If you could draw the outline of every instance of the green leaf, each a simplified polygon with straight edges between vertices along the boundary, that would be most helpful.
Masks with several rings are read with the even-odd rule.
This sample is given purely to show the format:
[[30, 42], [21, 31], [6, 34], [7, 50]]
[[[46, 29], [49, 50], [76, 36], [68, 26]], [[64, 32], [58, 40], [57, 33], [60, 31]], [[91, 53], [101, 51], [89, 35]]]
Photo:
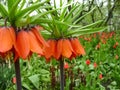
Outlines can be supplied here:
[[7, 10], [4, 5], [3, 6], [0, 2], [0, 12], [2, 16], [3, 18], [4, 16], [4, 18], [8, 16], [8, 14]]
[[[41, 21], [41, 17], [43, 17], [43, 16], [55, 11], [56, 10], [51, 10], [49, 11], [45, 11], [47, 12], [40, 13], [37, 15], [32, 16], [31, 18], [31, 22], [32, 24], [36, 22], [40, 22], [38, 23], [42, 22], [43, 21], [43, 22], [47, 20], [47, 23], [49, 21], [50, 23], [50, 20], [45, 18], [42, 18], [43, 20]], [[44, 20], [44, 19], [45, 19], [46, 20]], [[52, 22], [52, 21], [51, 20], [51, 22]]]
[[27, 90], [31, 90], [29, 86], [24, 82], [22, 83], [22, 87], [26, 88]]
[[[8, 11], [10, 11], [12, 6], [13, 6], [13, 4], [18, 0], [7, 0], [7, 5]], [[14, 7], [14, 9], [15, 9], [15, 8]]]
[[98, 25], [102, 22], [104, 21], [102, 20], [98, 20], [100, 21], [97, 21], [94, 23], [84, 26], [83, 26], [80, 28], [79, 29], [91, 28], [96, 27], [98, 26], [96, 25]]
[[20, 18], [26, 15], [30, 15], [28, 14], [30, 13], [37, 9], [46, 2], [49, 0], [45, 0], [45, 1], [33, 4], [30, 6], [24, 9], [19, 11], [16, 16], [16, 18]]
[[73, 12], [80, 6], [77, 5], [71, 9], [70, 12], [69, 11], [64, 19], [64, 21], [68, 20], [71, 16], [72, 19]]
[[41, 31], [42, 36], [47, 39], [50, 38], [51, 34], [51, 33], [46, 30], [42, 30], [44, 31]]
[[18, 19], [15, 21], [15, 25], [18, 27], [20, 27], [28, 25], [30, 22], [30, 18], [28, 17], [24, 18]]
[[33, 75], [29, 77], [28, 78], [37, 90], [38, 88], [39, 90], [39, 74], [34, 74], [36, 75]]
[[16, 11], [17, 11], [18, 5], [19, 4], [21, 0], [15, 0], [17, 1], [13, 1], [15, 2], [11, 4], [14, 4], [10, 7], [9, 8], [9, 17], [11, 22], [15, 21], [14, 20]]
[[40, 69], [41, 74], [49, 74], [49, 71], [44, 69]]
[[94, 8], [84, 15], [77, 19], [74, 23], [75, 25], [77, 23], [86, 16], [92, 12], [93, 12], [93, 9], [94, 11], [96, 7], [94, 7]]
[[103, 31], [107, 29], [107, 27], [101, 27], [97, 28], [94, 28], [82, 29], [81, 30], [79, 29], [69, 31], [66, 36], [68, 36], [72, 35], [74, 37], [86, 34], [90, 34], [93, 33]]

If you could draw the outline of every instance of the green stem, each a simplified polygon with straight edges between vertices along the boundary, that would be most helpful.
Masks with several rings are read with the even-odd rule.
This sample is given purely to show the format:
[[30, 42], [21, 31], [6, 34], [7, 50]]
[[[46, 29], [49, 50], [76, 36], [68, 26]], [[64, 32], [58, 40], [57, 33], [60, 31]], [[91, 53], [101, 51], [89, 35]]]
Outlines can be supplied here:
[[64, 90], [64, 60], [62, 60], [64, 59], [60, 60], [60, 90]]
[[20, 59], [16, 60], [15, 65], [15, 71], [17, 83], [17, 90], [22, 90], [21, 75], [20, 72], [20, 67], [19, 60]]

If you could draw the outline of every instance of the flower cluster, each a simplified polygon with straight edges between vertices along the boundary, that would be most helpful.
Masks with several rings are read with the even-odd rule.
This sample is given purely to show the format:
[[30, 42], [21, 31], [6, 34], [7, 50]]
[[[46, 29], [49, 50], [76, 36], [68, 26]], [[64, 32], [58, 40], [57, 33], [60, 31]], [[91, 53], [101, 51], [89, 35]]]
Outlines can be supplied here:
[[60, 40], [51, 39], [47, 41], [49, 46], [50, 47], [45, 47], [43, 51], [44, 51], [44, 54], [43, 54], [45, 57], [48, 62], [52, 57], [53, 57], [58, 60], [62, 57], [68, 58], [71, 59], [79, 55], [85, 55], [85, 53], [84, 49], [80, 43], [78, 38], [72, 38], [68, 39], [58, 39]]
[[31, 53], [36, 53], [42, 55], [43, 53], [42, 48], [46, 46], [47, 46], [47, 44], [45, 40], [43, 38], [39, 33], [38, 29], [40, 28], [36, 27], [33, 27], [29, 29], [31, 30], [22, 29], [18, 31], [17, 31], [12, 27], [0, 27], [0, 43], [1, 41], [0, 48], [0, 55], [3, 56], [7, 54], [5, 53], [11, 52], [15, 54], [14, 60], [17, 60], [18, 58], [27, 59], [29, 55], [33, 54]]

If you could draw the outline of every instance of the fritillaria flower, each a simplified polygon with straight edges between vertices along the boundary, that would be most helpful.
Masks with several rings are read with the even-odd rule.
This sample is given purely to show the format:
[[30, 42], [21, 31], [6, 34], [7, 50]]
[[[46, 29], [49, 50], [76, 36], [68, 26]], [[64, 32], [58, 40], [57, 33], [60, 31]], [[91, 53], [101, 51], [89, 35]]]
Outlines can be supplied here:
[[79, 55], [85, 55], [85, 51], [81, 44], [80, 43], [78, 39], [79, 38], [72, 38], [68, 39], [61, 39], [57, 40], [51, 39], [47, 41], [49, 46], [50, 47], [45, 47], [43, 51], [43, 54], [47, 60], [48, 61], [52, 58], [56, 58], [54, 59], [58, 60], [63, 57], [66, 58], [70, 58], [68, 59], [75, 57]]
[[15, 60], [16, 62], [17, 58], [27, 59], [29, 55], [30, 56], [33, 53], [38, 53], [36, 54], [42, 55], [43, 53], [42, 47], [43, 49], [46, 45], [46, 47], [48, 46], [46, 42], [40, 34], [38, 30], [38, 28], [34, 27], [29, 30], [25, 30], [23, 29], [16, 32], [12, 27], [0, 27], [0, 56], [4, 57], [9, 56], [7, 55], [11, 53], [11, 52], [15, 54]]
[[37, 28], [34, 27], [29, 30], [24, 30], [24, 29], [19, 31], [16, 36], [16, 40], [14, 45], [16, 53], [16, 56], [15, 61], [16, 59], [16, 58], [20, 57], [24, 59], [27, 59], [30, 54], [31, 56], [31, 53], [36, 53], [40, 55], [44, 54], [43, 53], [43, 52], [42, 48], [46, 46], [47, 47], [48, 46], [46, 42], [43, 38], [39, 33], [37, 29]]

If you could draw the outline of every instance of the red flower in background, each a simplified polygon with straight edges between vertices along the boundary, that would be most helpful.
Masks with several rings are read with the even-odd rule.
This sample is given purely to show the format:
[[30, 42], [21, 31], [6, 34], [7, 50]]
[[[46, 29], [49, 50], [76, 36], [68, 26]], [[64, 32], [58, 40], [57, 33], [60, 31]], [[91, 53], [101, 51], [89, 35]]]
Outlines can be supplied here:
[[68, 69], [69, 67], [68, 63], [66, 62], [65, 61], [64, 68], [64, 69]]
[[89, 59], [87, 61], [86, 59], [86, 64], [89, 65], [91, 64], [89, 63], [91, 63]]
[[102, 79], [103, 77], [103, 75], [101, 73], [99, 76], [99, 79]]
[[12, 83], [15, 84], [16, 84], [16, 77], [13, 77], [12, 79]]
[[115, 56], [116, 61], [119, 57], [118, 55], [115, 55]]
[[119, 44], [117, 41], [113, 46], [114, 50]]
[[98, 43], [95, 48], [96, 49], [100, 49], [100, 43]]
[[98, 66], [96, 62], [95, 61], [93, 65], [95, 69], [96, 67], [97, 69], [97, 65]]

